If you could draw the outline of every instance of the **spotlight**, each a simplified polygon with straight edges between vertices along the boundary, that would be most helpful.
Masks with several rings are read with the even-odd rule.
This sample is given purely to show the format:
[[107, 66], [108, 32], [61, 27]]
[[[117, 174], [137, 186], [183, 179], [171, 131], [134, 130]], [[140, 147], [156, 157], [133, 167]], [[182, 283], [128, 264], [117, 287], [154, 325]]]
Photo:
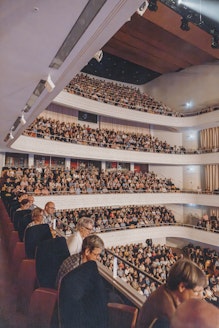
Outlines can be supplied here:
[[137, 9], [137, 13], [141, 16], [143, 16], [143, 15], [147, 9], [149, 4], [148, 1], [144, 1], [146, 2], [143, 2], [141, 6]]
[[150, 0], [148, 7], [149, 10], [152, 11], [157, 11], [158, 7], [157, 4], [157, 0]]
[[49, 74], [45, 83], [45, 88], [46, 88], [48, 92], [52, 92], [55, 87], [55, 85], [52, 80], [50, 74]]
[[26, 121], [24, 117], [24, 113], [22, 111], [22, 117], [21, 115], [20, 121], [21, 125], [25, 125], [26, 123]]
[[211, 47], [214, 49], [218, 49], [219, 47], [219, 39], [218, 35], [214, 35], [213, 37], [212, 35]]
[[189, 25], [188, 24], [188, 20], [184, 17], [181, 18], [181, 23], [180, 28], [184, 31], [189, 31], [190, 29]]
[[12, 140], [14, 139], [14, 137], [12, 133], [12, 131], [10, 131], [9, 135], [9, 139]]
[[101, 62], [101, 61], [103, 57], [103, 51], [101, 50], [97, 51], [99, 52], [95, 52], [97, 53], [92, 57], [98, 61], [96, 62]]

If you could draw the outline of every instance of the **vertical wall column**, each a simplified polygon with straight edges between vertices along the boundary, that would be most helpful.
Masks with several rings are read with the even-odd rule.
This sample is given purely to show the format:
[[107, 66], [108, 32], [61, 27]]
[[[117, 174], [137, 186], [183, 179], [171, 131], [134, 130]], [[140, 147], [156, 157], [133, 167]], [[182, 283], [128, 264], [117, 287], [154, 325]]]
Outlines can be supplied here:
[[29, 168], [33, 166], [34, 166], [34, 155], [33, 154], [29, 154], [28, 157], [28, 166]]
[[65, 169], [68, 169], [66, 168], [70, 169], [71, 165], [71, 159], [69, 158], [65, 158]]
[[101, 168], [102, 170], [106, 170], [106, 163], [107, 162], [103, 161], [101, 163]]

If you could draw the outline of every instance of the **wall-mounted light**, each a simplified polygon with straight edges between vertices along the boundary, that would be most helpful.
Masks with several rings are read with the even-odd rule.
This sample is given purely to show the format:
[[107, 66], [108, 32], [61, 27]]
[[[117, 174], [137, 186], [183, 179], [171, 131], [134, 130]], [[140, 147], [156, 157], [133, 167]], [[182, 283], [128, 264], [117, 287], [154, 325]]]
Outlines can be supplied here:
[[12, 131], [12, 129], [9, 134], [9, 139], [11, 140], [15, 139], [14, 138]]
[[22, 112], [22, 117], [21, 115], [20, 121], [21, 125], [25, 125], [26, 124], [26, 120], [24, 116], [24, 112]]
[[143, 15], [147, 9], [149, 4], [148, 1], [144, 1], [141, 6], [137, 9], [137, 13], [141, 16], [143, 16]]
[[52, 92], [55, 87], [55, 85], [52, 80], [50, 74], [49, 74], [45, 83], [45, 87], [48, 92]]

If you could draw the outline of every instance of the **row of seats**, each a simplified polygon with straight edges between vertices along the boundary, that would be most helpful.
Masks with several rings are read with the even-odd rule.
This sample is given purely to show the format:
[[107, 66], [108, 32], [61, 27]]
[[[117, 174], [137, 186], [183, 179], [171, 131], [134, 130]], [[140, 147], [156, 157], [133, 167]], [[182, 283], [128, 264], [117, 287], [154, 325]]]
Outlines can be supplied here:
[[[44, 235], [40, 229], [41, 226], [47, 226], [50, 231], [48, 225], [39, 225], [28, 228], [29, 232], [34, 231], [35, 237], [30, 232], [30, 238], [25, 233], [25, 242], [21, 242], [19, 238], [18, 232], [14, 230], [14, 227], [5, 209], [1, 205], [1, 227], [3, 231], [4, 241], [8, 254], [9, 264], [11, 268], [12, 278], [15, 284], [17, 293], [17, 310], [23, 313], [27, 318], [27, 326], [35, 328], [43, 327], [44, 328], [66, 328], [66, 323], [62, 315], [62, 304], [68, 302], [64, 295], [60, 298], [59, 292], [55, 287], [55, 283], [58, 270], [63, 260], [69, 256], [69, 251], [64, 237], [51, 238], [51, 234], [45, 232], [47, 228], [43, 228]], [[124, 304], [112, 303], [108, 303], [109, 328], [134, 328], [137, 320], [138, 308]], [[39, 228], [38, 237], [36, 232]], [[27, 240], [31, 241], [25, 245]]]

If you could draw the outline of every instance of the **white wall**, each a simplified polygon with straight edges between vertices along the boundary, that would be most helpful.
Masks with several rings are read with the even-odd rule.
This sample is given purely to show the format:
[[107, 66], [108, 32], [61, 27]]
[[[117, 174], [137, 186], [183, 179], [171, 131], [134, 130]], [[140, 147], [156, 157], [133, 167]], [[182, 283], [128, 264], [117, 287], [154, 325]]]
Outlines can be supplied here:
[[149, 167], [149, 171], [152, 171], [162, 178], [170, 178], [177, 187], [182, 188], [183, 186], [183, 167], [181, 166], [173, 165], [169, 166], [154, 164], [150, 164]]

